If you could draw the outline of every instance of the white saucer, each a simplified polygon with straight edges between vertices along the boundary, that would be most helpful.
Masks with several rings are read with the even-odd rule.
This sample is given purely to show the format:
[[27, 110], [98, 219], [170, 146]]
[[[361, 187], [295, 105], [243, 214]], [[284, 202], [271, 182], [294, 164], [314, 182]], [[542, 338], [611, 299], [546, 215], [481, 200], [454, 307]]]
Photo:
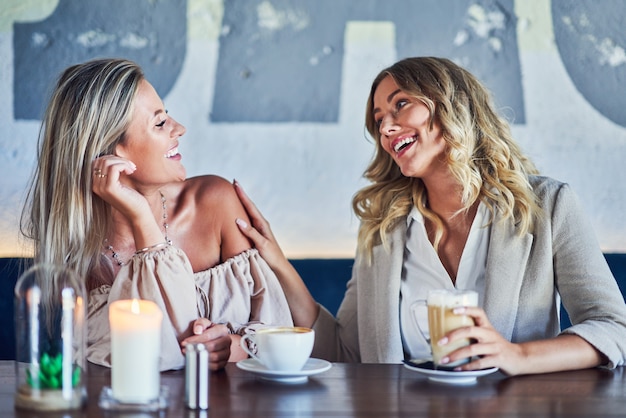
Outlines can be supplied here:
[[427, 376], [429, 380], [437, 382], [449, 384], [466, 385], [472, 384], [476, 382], [478, 377], [484, 376], [495, 372], [499, 370], [498, 368], [492, 368], [468, 371], [458, 371], [438, 370], [434, 369], [432, 361], [428, 360], [404, 360], [403, 362], [405, 367], [410, 370], [420, 373]]
[[305, 382], [308, 378], [310, 376], [324, 372], [331, 368], [332, 364], [325, 360], [313, 358], [309, 358], [302, 369], [298, 371], [279, 371], [269, 370], [255, 359], [250, 358], [236, 363], [240, 369], [251, 372], [255, 374], [262, 379], [283, 383], [298, 383]]

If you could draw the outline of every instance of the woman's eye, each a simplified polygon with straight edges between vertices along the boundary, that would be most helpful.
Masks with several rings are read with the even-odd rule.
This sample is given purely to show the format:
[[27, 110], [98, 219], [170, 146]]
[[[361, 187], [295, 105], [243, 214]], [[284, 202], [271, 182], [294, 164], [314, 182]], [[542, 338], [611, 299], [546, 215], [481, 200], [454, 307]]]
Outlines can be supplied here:
[[164, 120], [162, 121], [156, 125], [156, 126], [160, 128], [164, 126], [166, 122], [166, 120]]
[[398, 109], [398, 110], [405, 106], [407, 103], [408, 105], [408, 100], [402, 99], [400, 101], [399, 99], [397, 103], [396, 104], [396, 109]]
[[382, 123], [382, 119], [378, 119], [376, 120], [375, 121], [375, 126], [378, 130], [379, 129]]

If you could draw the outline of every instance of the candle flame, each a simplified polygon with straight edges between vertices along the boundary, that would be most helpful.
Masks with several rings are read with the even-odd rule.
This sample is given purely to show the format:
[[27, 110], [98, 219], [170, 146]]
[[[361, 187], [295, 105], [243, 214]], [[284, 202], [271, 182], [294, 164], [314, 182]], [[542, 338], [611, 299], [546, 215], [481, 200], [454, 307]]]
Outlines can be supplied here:
[[139, 302], [137, 299], [133, 299], [131, 303], [131, 312], [134, 314], [138, 314], [140, 313], [140, 309]]

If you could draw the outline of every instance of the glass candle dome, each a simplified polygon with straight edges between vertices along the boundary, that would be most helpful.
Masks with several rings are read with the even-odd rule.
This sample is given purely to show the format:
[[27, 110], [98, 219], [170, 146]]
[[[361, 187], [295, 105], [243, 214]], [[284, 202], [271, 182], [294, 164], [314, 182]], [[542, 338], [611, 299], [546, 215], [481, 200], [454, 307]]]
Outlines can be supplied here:
[[17, 385], [15, 399], [15, 408], [42, 411], [68, 410], [82, 408], [86, 399], [85, 375], [86, 335], [86, 293], [84, 284], [74, 272], [62, 266], [38, 264], [26, 271], [16, 282], [15, 292], [16, 367]]

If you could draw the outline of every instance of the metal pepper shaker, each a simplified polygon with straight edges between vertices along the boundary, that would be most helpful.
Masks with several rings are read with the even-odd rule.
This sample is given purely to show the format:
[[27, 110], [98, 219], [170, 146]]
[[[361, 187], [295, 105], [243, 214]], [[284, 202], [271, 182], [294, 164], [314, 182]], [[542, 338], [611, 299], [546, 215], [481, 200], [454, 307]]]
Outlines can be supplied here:
[[208, 352], [202, 343], [192, 344], [186, 345], [185, 388], [185, 398], [187, 407], [191, 409], [203, 409], [205, 410], [209, 408], [209, 375]]

